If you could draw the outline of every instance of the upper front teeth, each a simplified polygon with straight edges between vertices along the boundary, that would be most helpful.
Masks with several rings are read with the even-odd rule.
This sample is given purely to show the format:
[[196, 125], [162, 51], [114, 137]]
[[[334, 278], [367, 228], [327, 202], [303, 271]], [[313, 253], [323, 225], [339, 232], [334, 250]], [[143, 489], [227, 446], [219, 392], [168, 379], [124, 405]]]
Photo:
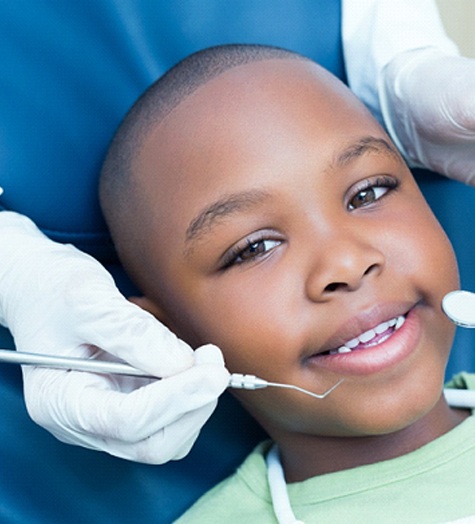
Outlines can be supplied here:
[[[375, 327], [363, 333], [357, 337], [348, 341], [342, 346], [336, 350], [330, 351], [330, 354], [343, 353], [351, 352], [352, 349], [356, 347], [361, 343], [365, 344], [369, 342], [378, 335], [382, 334], [390, 328], [394, 326], [394, 331], [398, 330], [405, 322], [405, 316], [399, 316], [381, 323]], [[387, 336], [377, 342], [380, 343], [387, 339], [390, 335]]]

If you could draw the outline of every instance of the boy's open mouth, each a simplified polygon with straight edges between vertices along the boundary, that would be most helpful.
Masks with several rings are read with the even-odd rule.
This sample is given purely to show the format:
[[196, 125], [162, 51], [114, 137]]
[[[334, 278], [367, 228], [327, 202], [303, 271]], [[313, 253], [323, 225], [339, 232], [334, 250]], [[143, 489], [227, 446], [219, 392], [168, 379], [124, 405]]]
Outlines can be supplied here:
[[344, 320], [327, 341], [321, 344], [320, 349], [304, 356], [302, 362], [303, 366], [318, 371], [324, 368], [342, 376], [358, 375], [362, 376], [382, 372], [389, 368], [396, 366], [410, 356], [419, 346], [419, 342], [426, 324], [424, 311], [419, 302], [401, 302], [380, 303], [368, 310], [362, 310], [354, 316]]
[[387, 340], [406, 323], [407, 314], [408, 313], [396, 316], [378, 324], [372, 328], [365, 331], [359, 335], [350, 339], [337, 347], [318, 353], [313, 354], [312, 357], [326, 357], [336, 355], [342, 355], [363, 349], [367, 349], [372, 348], [381, 344]]
[[405, 322], [406, 318], [403, 314], [402, 315], [392, 318], [387, 321], [382, 322], [373, 328], [368, 330], [356, 337], [346, 342], [341, 346], [336, 349], [334, 349], [320, 353], [319, 356], [333, 355], [340, 354], [349, 353], [353, 351], [364, 349], [378, 345], [390, 338], [393, 333], [402, 327]]

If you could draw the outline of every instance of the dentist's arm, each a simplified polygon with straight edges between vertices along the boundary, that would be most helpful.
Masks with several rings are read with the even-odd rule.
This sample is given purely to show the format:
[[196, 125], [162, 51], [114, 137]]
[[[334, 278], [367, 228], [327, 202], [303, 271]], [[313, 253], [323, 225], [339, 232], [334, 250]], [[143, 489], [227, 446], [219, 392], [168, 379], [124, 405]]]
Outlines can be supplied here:
[[108, 452], [113, 455], [141, 462], [157, 464], [181, 458], [189, 452], [202, 427], [213, 411], [220, 395], [226, 389], [229, 378], [219, 348], [205, 345], [194, 352], [150, 315], [123, 298], [109, 274], [97, 261], [74, 248], [53, 242], [46, 238], [29, 219], [15, 213], [0, 212], [0, 322], [11, 330], [18, 350], [83, 358], [120, 359], [152, 375], [166, 378], [158, 381], [29, 367], [23, 368], [25, 399], [30, 416], [59, 439], [65, 442]]
[[447, 36], [444, 30], [434, 0], [403, 0], [396, 2], [392, 0], [343, 0], [343, 41], [349, 84], [354, 91], [386, 126], [392, 137], [411, 166], [423, 166], [475, 186], [475, 60], [461, 57], [455, 45]]

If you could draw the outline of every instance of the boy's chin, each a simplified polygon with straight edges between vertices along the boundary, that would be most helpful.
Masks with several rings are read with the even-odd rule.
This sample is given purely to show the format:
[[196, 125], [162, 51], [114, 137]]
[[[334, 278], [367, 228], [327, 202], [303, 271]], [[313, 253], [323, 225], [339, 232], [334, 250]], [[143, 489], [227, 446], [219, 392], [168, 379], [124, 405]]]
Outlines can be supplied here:
[[440, 389], [434, 387], [432, 393], [428, 391], [418, 399], [411, 399], [409, 394], [404, 400], [400, 395], [397, 401], [391, 402], [376, 402], [358, 406], [354, 405], [346, 412], [340, 412], [336, 419], [325, 421], [321, 419], [316, 421], [312, 428], [307, 428], [306, 433], [324, 437], [378, 437], [409, 433], [430, 433], [435, 430], [437, 415], [445, 403]]
[[373, 437], [395, 435], [399, 433], [410, 432], [414, 431], [418, 432], [422, 432], [432, 426], [429, 421], [431, 413], [435, 410], [440, 401], [441, 392], [429, 402], [413, 406], [409, 409], [408, 405], [404, 405], [399, 407], [395, 406], [376, 410], [372, 412], [364, 413], [358, 413], [350, 420], [346, 420], [344, 427], [335, 433], [341, 433], [337, 436], [348, 437]]

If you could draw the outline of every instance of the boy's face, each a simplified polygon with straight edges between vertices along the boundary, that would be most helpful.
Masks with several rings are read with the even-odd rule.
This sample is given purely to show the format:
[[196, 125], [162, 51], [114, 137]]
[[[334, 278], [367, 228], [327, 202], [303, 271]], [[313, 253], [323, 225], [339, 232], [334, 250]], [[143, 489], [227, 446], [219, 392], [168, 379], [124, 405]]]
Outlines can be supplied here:
[[[211, 342], [222, 348], [229, 371], [253, 374], [270, 381], [294, 384], [321, 394], [343, 377], [343, 383], [324, 400], [315, 400], [300, 393], [275, 389], [235, 393], [273, 436], [294, 432], [335, 436], [384, 434], [406, 427], [430, 411], [439, 400], [453, 329], [440, 310], [443, 294], [458, 287], [456, 265], [450, 244], [422, 197], [412, 177], [382, 129], [348, 91], [308, 62], [280, 60], [253, 63], [230, 70], [200, 88], [182, 103], [150, 135], [136, 163], [137, 176], [144, 189], [150, 256], [144, 263], [149, 275], [149, 300], [164, 311], [170, 327], [193, 346]], [[350, 351], [356, 337], [375, 328], [369, 339]], [[399, 316], [406, 320], [398, 330], [392, 325]]]

